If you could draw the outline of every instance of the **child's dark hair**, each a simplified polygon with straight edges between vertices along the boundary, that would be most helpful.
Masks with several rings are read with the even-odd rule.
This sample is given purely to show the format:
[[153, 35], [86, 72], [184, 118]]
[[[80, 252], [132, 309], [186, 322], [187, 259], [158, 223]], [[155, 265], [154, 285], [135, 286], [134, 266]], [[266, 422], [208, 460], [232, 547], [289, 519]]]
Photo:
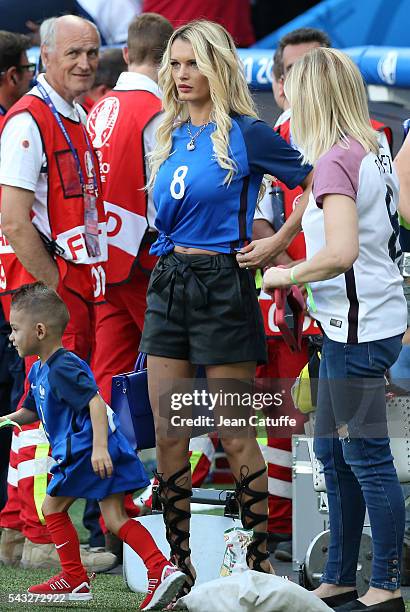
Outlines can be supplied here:
[[41, 281], [23, 285], [13, 294], [11, 305], [12, 309], [25, 311], [34, 318], [44, 323], [62, 335], [68, 323], [70, 316], [67, 308], [64, 302], [54, 290]]

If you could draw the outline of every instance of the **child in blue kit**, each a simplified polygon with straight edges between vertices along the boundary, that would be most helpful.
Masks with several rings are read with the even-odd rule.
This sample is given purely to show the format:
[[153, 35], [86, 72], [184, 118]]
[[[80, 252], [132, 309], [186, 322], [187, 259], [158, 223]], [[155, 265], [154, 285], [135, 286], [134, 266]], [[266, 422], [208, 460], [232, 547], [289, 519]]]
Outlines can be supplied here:
[[147, 485], [149, 481], [139, 459], [117, 427], [117, 417], [101, 398], [91, 370], [84, 361], [62, 347], [61, 338], [69, 319], [67, 308], [56, 292], [40, 282], [22, 286], [13, 296], [10, 317], [12, 332], [10, 337], [20, 356], [39, 355], [39, 359], [30, 370], [29, 377], [30, 388], [20, 410], [0, 418], [0, 422], [8, 418], [20, 425], [32, 423], [40, 418], [50, 443], [55, 464], [51, 469], [52, 476], [42, 508], [47, 527], [60, 557], [62, 572], [44, 583], [30, 587], [29, 592], [37, 594], [64, 594], [67, 600], [90, 600], [92, 596], [88, 577], [81, 562], [78, 536], [68, 514], [68, 510], [77, 497], [98, 499], [107, 528], [138, 553], [147, 567], [149, 590], [140, 610], [148, 610], [168, 604], [183, 584], [185, 575], [166, 559], [147, 530], [139, 522], [128, 518], [123, 505], [124, 492], [132, 491]]

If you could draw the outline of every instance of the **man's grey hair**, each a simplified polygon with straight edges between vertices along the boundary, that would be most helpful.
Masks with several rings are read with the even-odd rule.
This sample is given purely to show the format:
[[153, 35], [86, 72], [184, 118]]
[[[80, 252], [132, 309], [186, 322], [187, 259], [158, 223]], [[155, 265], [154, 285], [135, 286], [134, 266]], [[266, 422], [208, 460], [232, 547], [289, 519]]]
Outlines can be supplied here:
[[[55, 46], [56, 38], [56, 29], [58, 17], [50, 17], [42, 22], [40, 26], [40, 44], [47, 46], [49, 50], [53, 50]], [[99, 31], [95, 24], [91, 21], [81, 17], [77, 17], [94, 28], [98, 36], [99, 44], [101, 46], [101, 39]]]
[[41, 23], [40, 28], [40, 45], [45, 44], [47, 47], [52, 48], [55, 46], [55, 25], [56, 17], [51, 17], [46, 19]]

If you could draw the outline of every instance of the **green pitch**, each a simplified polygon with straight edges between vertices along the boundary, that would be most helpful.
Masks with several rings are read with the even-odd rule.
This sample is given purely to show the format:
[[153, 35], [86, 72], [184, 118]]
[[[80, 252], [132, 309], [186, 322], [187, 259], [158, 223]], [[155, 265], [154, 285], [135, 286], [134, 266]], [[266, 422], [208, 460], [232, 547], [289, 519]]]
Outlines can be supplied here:
[[31, 603], [27, 604], [15, 602], [11, 604], [6, 602], [8, 594], [25, 593], [29, 586], [43, 581], [51, 576], [53, 572], [46, 570], [25, 570], [16, 568], [0, 567], [0, 611], [15, 610], [17, 612], [43, 610], [43, 612], [63, 612], [64, 610], [83, 611], [91, 612], [104, 610], [121, 612], [127, 610], [137, 610], [144, 596], [129, 591], [125, 585], [122, 576], [102, 574], [98, 574], [92, 582], [93, 600], [86, 602], [65, 602], [58, 605]]
[[[66, 610], [90, 612], [103, 610], [121, 612], [129, 610], [138, 610], [138, 607], [144, 596], [128, 591], [121, 576], [102, 574], [97, 575], [93, 583], [93, 600], [86, 602], [63, 603], [59, 605], [40, 604], [36, 605], [32, 603], [26, 605], [19, 603], [8, 604], [4, 602], [4, 593], [24, 593], [30, 584], [37, 583], [50, 577], [50, 572], [42, 570], [35, 571], [0, 567], [0, 611], [15, 610], [16, 612], [25, 611], [62, 612]], [[406, 612], [410, 612], [410, 601], [406, 606]]]
[[[16, 601], [12, 604], [6, 604], [7, 593], [25, 593], [28, 587], [41, 582], [58, 573], [58, 570], [26, 570], [0, 566], [0, 612], [14, 609], [16, 612], [25, 611], [62, 612], [66, 610], [94, 612], [93, 611], [111, 610], [121, 612], [127, 610], [137, 610], [145, 594], [137, 594], [129, 591], [125, 585], [122, 576], [106, 574], [98, 574], [92, 582], [93, 600], [85, 602], [65, 602], [59, 605], [29, 603], [25, 605]], [[77, 500], [69, 511], [82, 543], [86, 543], [89, 534], [82, 524], [82, 518], [85, 500]]]

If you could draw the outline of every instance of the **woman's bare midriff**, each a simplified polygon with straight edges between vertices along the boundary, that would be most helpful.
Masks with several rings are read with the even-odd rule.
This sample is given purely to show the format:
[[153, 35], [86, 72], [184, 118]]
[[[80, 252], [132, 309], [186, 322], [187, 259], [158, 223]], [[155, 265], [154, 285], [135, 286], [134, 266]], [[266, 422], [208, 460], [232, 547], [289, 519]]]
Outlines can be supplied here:
[[187, 254], [201, 254], [212, 255], [216, 255], [220, 254], [220, 253], [208, 250], [201, 249], [192, 247], [185, 247], [175, 245], [174, 250], [176, 253]]

